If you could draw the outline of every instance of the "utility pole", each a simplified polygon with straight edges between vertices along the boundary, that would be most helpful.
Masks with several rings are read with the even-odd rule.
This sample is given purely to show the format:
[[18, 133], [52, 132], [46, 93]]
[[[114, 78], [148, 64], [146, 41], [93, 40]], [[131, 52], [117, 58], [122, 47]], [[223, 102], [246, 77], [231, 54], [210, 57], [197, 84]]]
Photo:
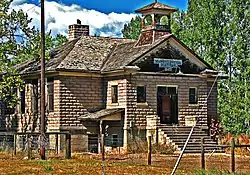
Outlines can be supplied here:
[[44, 4], [44, 0], [41, 0], [41, 77], [40, 90], [41, 94], [40, 107], [41, 111], [40, 115], [41, 119], [41, 124], [40, 126], [41, 130], [40, 147], [40, 155], [42, 160], [45, 160], [45, 122], [45, 27], [44, 22], [45, 24]]

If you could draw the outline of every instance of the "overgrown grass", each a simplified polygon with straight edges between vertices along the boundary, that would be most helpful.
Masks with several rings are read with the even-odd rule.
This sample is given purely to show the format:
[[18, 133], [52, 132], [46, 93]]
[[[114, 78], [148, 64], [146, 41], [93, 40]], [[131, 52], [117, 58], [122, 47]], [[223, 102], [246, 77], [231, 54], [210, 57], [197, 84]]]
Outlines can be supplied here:
[[[45, 172], [50, 172], [54, 170], [52, 166], [52, 161], [50, 160], [39, 160], [38, 163], [39, 164], [43, 166]], [[37, 161], [32, 161], [35, 162]]]
[[[134, 139], [129, 141], [128, 146], [128, 152], [134, 154], [143, 153], [147, 153], [148, 149], [148, 145], [147, 141], [140, 138], [136, 138]], [[174, 146], [166, 144], [152, 144], [152, 153], [155, 154], [170, 154], [174, 153], [175, 149]]]

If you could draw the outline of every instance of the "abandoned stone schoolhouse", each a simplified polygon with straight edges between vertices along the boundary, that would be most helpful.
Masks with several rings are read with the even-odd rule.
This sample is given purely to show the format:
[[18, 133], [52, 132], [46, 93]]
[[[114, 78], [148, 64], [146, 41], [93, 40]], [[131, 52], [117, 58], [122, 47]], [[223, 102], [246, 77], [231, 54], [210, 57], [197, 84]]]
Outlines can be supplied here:
[[[199, 133], [209, 137], [209, 126], [212, 119], [217, 119], [217, 79], [218, 73], [207, 63], [171, 33], [171, 14], [178, 9], [158, 2], [155, 2], [139, 9], [135, 12], [142, 14], [142, 31], [138, 40], [123, 39], [104, 37], [89, 36], [89, 26], [81, 24], [80, 20], [75, 24], [69, 26], [69, 41], [59, 48], [52, 51], [49, 59], [46, 63], [46, 85], [47, 131], [62, 131], [69, 130], [72, 134], [72, 151], [84, 151], [97, 152], [99, 148], [100, 128], [105, 135], [105, 148], [121, 148], [126, 149], [130, 140], [136, 137], [146, 138], [147, 135], [152, 135], [154, 142], [162, 142], [166, 136], [170, 142], [178, 144], [174, 133], [183, 133], [198, 121], [197, 126]], [[34, 60], [19, 65], [20, 72], [26, 83], [25, 90], [20, 93], [21, 102], [18, 113], [26, 117], [19, 117], [17, 131], [23, 131], [23, 127], [30, 131], [39, 125], [39, 117], [35, 121], [33, 114], [39, 112], [39, 91], [40, 63]]]

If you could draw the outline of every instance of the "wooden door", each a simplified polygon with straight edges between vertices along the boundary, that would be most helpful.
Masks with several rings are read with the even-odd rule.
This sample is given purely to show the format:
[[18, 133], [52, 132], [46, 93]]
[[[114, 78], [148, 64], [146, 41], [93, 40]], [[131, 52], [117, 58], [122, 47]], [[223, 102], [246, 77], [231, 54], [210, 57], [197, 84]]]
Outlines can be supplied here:
[[158, 115], [160, 118], [160, 123], [165, 124], [178, 124], [178, 101], [177, 88], [175, 87], [167, 87], [159, 86], [157, 89], [157, 111]]

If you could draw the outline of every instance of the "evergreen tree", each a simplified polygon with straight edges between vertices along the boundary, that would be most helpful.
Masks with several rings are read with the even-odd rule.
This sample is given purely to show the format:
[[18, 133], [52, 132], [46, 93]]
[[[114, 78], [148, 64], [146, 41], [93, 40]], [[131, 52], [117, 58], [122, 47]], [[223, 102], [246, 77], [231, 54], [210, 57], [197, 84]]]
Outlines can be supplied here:
[[142, 29], [141, 20], [140, 16], [136, 16], [136, 17], [131, 19], [131, 21], [127, 24], [125, 24], [123, 30], [122, 28], [122, 33], [124, 38], [133, 39], [138, 39], [140, 35]]

